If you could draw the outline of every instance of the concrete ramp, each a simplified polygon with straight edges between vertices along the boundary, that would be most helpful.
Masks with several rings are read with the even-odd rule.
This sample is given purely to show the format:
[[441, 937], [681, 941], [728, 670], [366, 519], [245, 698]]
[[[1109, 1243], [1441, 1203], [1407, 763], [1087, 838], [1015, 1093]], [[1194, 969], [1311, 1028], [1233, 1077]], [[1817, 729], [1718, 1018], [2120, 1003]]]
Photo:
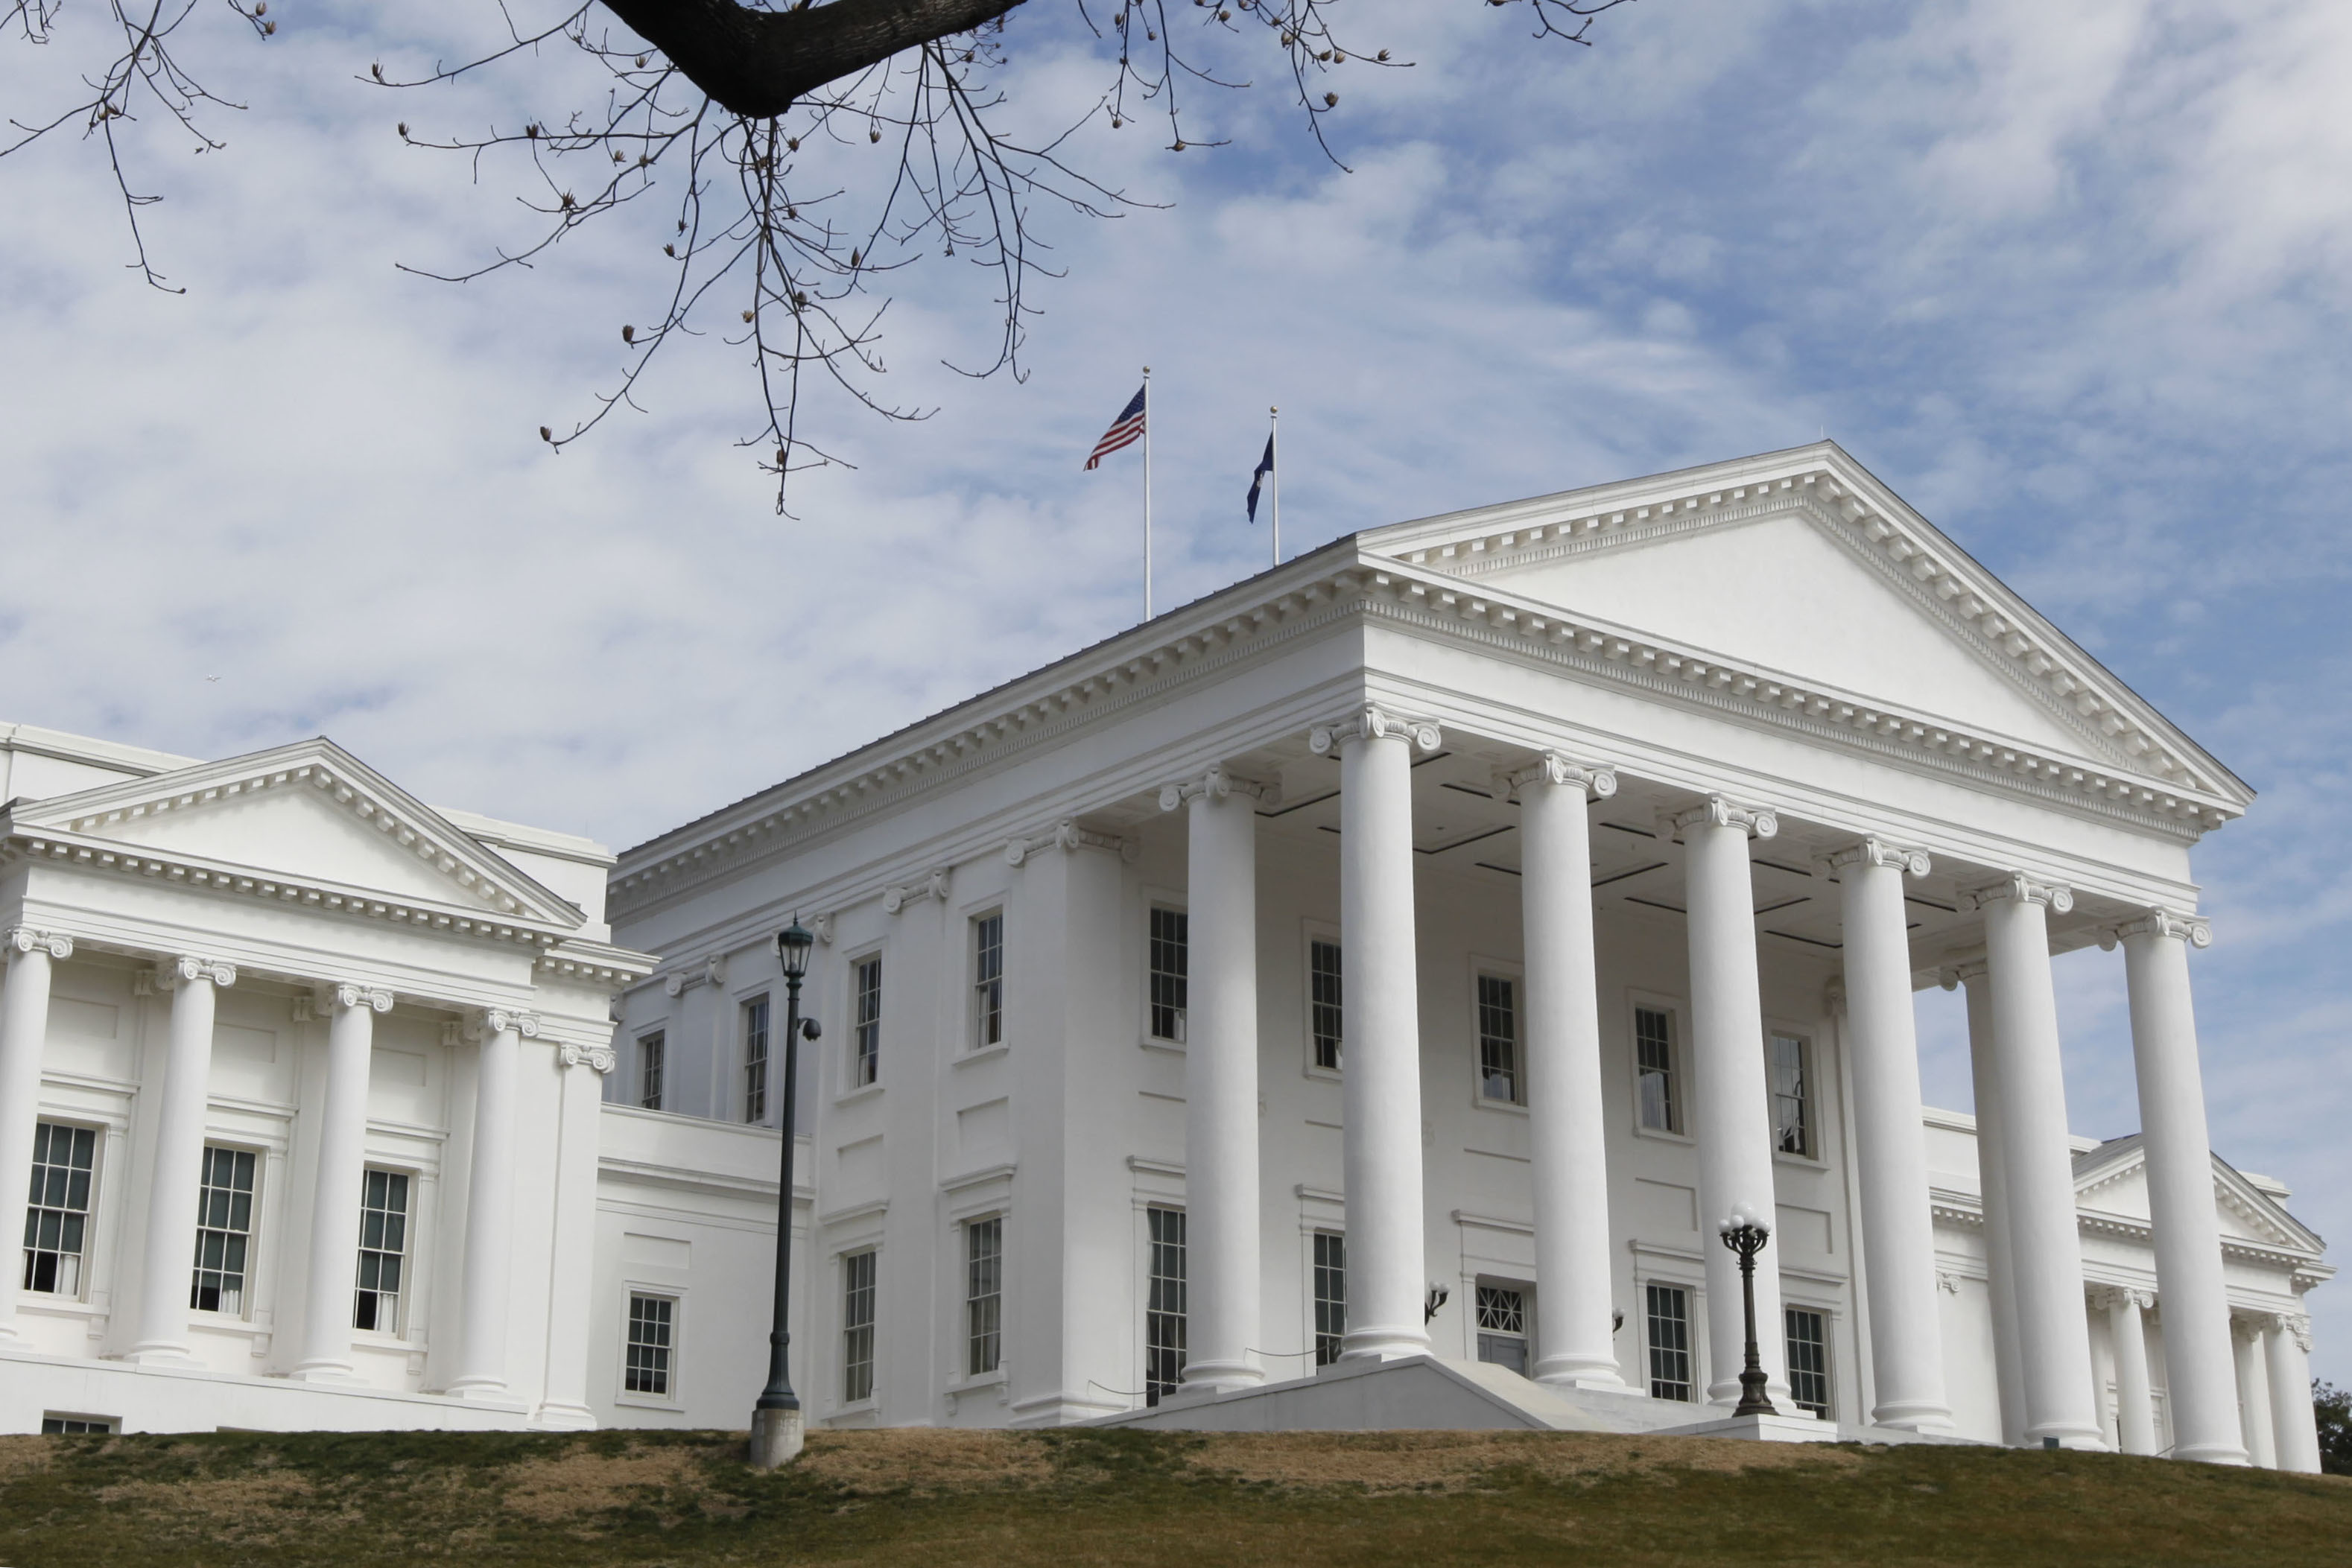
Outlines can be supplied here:
[[1690, 1425], [1696, 1412], [1691, 1405], [1639, 1396], [1552, 1390], [1493, 1364], [1417, 1355], [1389, 1361], [1344, 1362], [1323, 1369], [1316, 1375], [1217, 1396], [1173, 1396], [1154, 1407], [1101, 1418], [1087, 1425], [1166, 1430], [1227, 1431], [1315, 1431], [1533, 1429], [1604, 1432], [1649, 1432]]

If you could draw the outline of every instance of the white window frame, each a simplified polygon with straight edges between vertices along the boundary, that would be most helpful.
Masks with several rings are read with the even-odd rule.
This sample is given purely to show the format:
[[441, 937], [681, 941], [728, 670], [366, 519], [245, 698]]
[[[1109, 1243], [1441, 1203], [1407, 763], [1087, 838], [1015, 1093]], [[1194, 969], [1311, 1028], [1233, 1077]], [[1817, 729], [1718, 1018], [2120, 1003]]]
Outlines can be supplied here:
[[[683, 1408], [683, 1346], [686, 1342], [687, 1291], [677, 1285], [626, 1279], [622, 1283], [617, 1340], [619, 1352], [614, 1364], [615, 1404], [643, 1408], [672, 1410]], [[651, 1394], [628, 1388], [628, 1360], [634, 1301], [638, 1296], [666, 1301], [670, 1303], [667, 1389], [664, 1394]]]
[[[1144, 1262], [1141, 1329], [1145, 1406], [1155, 1406], [1180, 1385], [1189, 1360], [1190, 1235], [1188, 1212], [1181, 1202], [1153, 1201], [1144, 1205]], [[1175, 1278], [1181, 1304], [1172, 1311], [1153, 1305], [1155, 1287], [1163, 1277], [1156, 1270], [1163, 1243], [1153, 1234], [1158, 1216], [1174, 1216], [1183, 1235], [1174, 1243], [1181, 1272]], [[1173, 1318], [1178, 1324], [1180, 1343], [1176, 1346], [1175, 1377], [1166, 1390], [1154, 1390], [1154, 1348], [1152, 1332], [1155, 1319]]]
[[[37, 1291], [26, 1280], [30, 1261], [26, 1254], [37, 1249], [19, 1244], [15, 1263], [20, 1282], [20, 1299], [30, 1299], [47, 1304], [89, 1301], [98, 1257], [96, 1243], [105, 1151], [110, 1129], [102, 1124], [37, 1114], [36, 1142], [41, 1125], [75, 1134], [89, 1134], [91, 1144], [91, 1155], [84, 1202], [79, 1211], [41, 1203], [40, 1208], [81, 1219], [81, 1246], [76, 1254], [75, 1284], [71, 1291]], [[28, 1186], [32, 1166], [27, 1165]], [[26, 1203], [27, 1212], [36, 1206]]]
[[[635, 1058], [635, 1093], [630, 1103], [636, 1109], [662, 1111], [667, 1094], [667, 1024], [639, 1032], [634, 1037]], [[647, 1051], [649, 1045], [656, 1054], [653, 1065], [654, 1087], [652, 1104], [646, 1103]]]
[[[1010, 935], [1005, 904], [1001, 899], [973, 909], [966, 917], [964, 950], [965, 991], [963, 1030], [967, 1058], [1009, 1050], [1010, 1036], [1006, 1005], [1008, 998], [1006, 956]], [[982, 987], [990, 982], [981, 974], [982, 927], [992, 919], [997, 925], [995, 993], [992, 999], [997, 1038], [986, 1039], [989, 1008], [983, 1003]]]
[[1341, 1008], [1339, 1068], [1321, 1066], [1317, 1059], [1314, 946], [1320, 941], [1340, 949], [1342, 978], [1345, 973], [1345, 951], [1338, 926], [1326, 922], [1308, 920], [1302, 922], [1299, 952], [1301, 989], [1302, 1071], [1306, 1076], [1337, 1082], [1342, 1077], [1346, 1059], [1345, 1034], [1347, 1025], [1343, 990]]
[[[1528, 1113], [1526, 998], [1525, 967], [1520, 964], [1473, 954], [1469, 960], [1467, 1020], [1472, 1100], [1475, 1105], [1491, 1112]], [[1507, 982], [1512, 991], [1514, 1099], [1497, 1100], [1486, 1093], [1484, 1058], [1485, 1035], [1480, 981], [1487, 977]]]
[[[1144, 956], [1140, 1041], [1146, 1048], [1183, 1051], [1188, 1037], [1191, 970], [1189, 910], [1184, 899], [1147, 889], [1144, 904]], [[1156, 1008], [1152, 987], [1157, 971], [1154, 963], [1155, 936], [1153, 931], [1155, 916], [1162, 911], [1185, 921], [1184, 957], [1185, 972], [1181, 978], [1184, 1000], [1178, 1008], [1178, 1032], [1172, 1035], [1160, 1033], [1154, 1027]]]
[[[1622, 1028], [1625, 1057], [1629, 1069], [1631, 1124], [1635, 1135], [1688, 1145], [1694, 1141], [1690, 1129], [1693, 1124], [1692, 1084], [1687, 1004], [1658, 993], [1628, 990]], [[1663, 1012], [1670, 1019], [1669, 1065], [1677, 1127], [1657, 1128], [1647, 1125], [1643, 1114], [1639, 1013], [1643, 1010]]]
[[[389, 1162], [370, 1160], [363, 1165], [360, 1236], [354, 1250], [355, 1281], [352, 1311], [353, 1333], [363, 1336], [362, 1343], [379, 1339], [390, 1344], [405, 1342], [408, 1324], [415, 1321], [413, 1310], [417, 1281], [419, 1207], [424, 1185], [423, 1175], [415, 1168]], [[400, 1286], [394, 1291], [394, 1324], [369, 1330], [357, 1327], [357, 1265], [361, 1252], [386, 1250], [366, 1247], [366, 1176], [373, 1174], [401, 1176], [407, 1182], [406, 1207], [403, 1216], [403, 1247], [399, 1254]]]
[[[842, 1413], [872, 1410], [877, 1406], [880, 1384], [880, 1244], [872, 1239], [841, 1249], [835, 1255], [835, 1299], [839, 1314], [835, 1340], [840, 1351], [839, 1377], [835, 1386], [835, 1408]], [[849, 1276], [855, 1259], [869, 1259], [872, 1271], [866, 1288], [869, 1296], [867, 1319], [861, 1326], [849, 1322]], [[852, 1398], [847, 1392], [850, 1360], [849, 1335], [862, 1326], [866, 1334], [866, 1389], [863, 1395]]]
[[[1822, 1061], [1825, 1054], [1817, 1030], [1767, 1020], [1764, 1032], [1766, 1081], [1774, 1158], [1818, 1168], [1826, 1166]], [[1793, 1039], [1800, 1046], [1808, 1150], [1801, 1153], [1787, 1151], [1780, 1146], [1778, 1118], [1778, 1091], [1773, 1079], [1774, 1067], [1772, 1053], [1776, 1039]]]
[[1684, 1332], [1687, 1343], [1684, 1348], [1690, 1375], [1688, 1404], [1703, 1407], [1707, 1402], [1708, 1371], [1702, 1354], [1706, 1340], [1703, 1298], [1699, 1287], [1687, 1281], [1669, 1275], [1637, 1275], [1635, 1285], [1639, 1325], [1639, 1390], [1651, 1398], [1665, 1398], [1651, 1392], [1656, 1383], [1652, 1357], [1655, 1348], [1651, 1324], [1650, 1292], [1653, 1288], [1679, 1291], [1684, 1297]]
[[[971, 1214], [958, 1221], [955, 1229], [957, 1293], [954, 1373], [950, 1385], [962, 1389], [1004, 1382], [1005, 1340], [1011, 1315], [1006, 1311], [1009, 1280], [1009, 1242], [1006, 1209], [997, 1207]], [[972, 1245], [975, 1229], [992, 1221], [996, 1226], [995, 1321], [992, 1331], [996, 1341], [993, 1365], [977, 1372], [971, 1369], [972, 1343], [975, 1339], [973, 1308], [979, 1299], [971, 1291]]]
[[[773, 1114], [781, 1115], [782, 1060], [778, 1048], [779, 1022], [771, 992], [763, 988], [750, 991], [735, 998], [736, 1021], [736, 1053], [740, 1072], [741, 1121], [744, 1125], [766, 1126]], [[754, 1010], [759, 1009], [761, 1053], [756, 1062], [751, 1054]], [[758, 1082], [756, 1106], [753, 1085], [755, 1075]]]
[[[1485, 1354], [1484, 1341], [1488, 1337], [1518, 1339], [1522, 1349], [1522, 1365], [1517, 1369], [1520, 1375], [1533, 1378], [1538, 1358], [1535, 1333], [1537, 1319], [1537, 1291], [1531, 1281], [1480, 1274], [1472, 1282], [1472, 1299], [1467, 1304], [1472, 1356], [1475, 1360], [1493, 1364], [1507, 1364], [1490, 1361]], [[1491, 1291], [1515, 1292], [1519, 1300], [1520, 1327], [1515, 1334], [1502, 1329], [1490, 1330], [1484, 1326], [1486, 1305], [1483, 1293]]]
[[[1336, 1225], [1315, 1225], [1308, 1228], [1307, 1255], [1309, 1371], [1335, 1363], [1343, 1354], [1349, 1300], [1349, 1279], [1350, 1265], [1347, 1257], [1346, 1232]], [[1325, 1267], [1320, 1260], [1321, 1240], [1328, 1236], [1339, 1242], [1340, 1291], [1338, 1301], [1340, 1315], [1339, 1327], [1329, 1362], [1322, 1358], [1322, 1342], [1328, 1336], [1322, 1323], [1322, 1309], [1327, 1300], [1320, 1289], [1320, 1278]]]
[[1795, 1370], [1788, 1354], [1787, 1315], [1790, 1311], [1816, 1314], [1822, 1323], [1822, 1364], [1821, 1372], [1826, 1397], [1822, 1402], [1828, 1413], [1822, 1419], [1832, 1424], [1838, 1420], [1839, 1379], [1837, 1375], [1838, 1313], [1832, 1306], [1822, 1302], [1783, 1298], [1781, 1346], [1784, 1372], [1790, 1382], [1791, 1405], [1794, 1410], [1809, 1416], [1813, 1413], [1797, 1402], [1795, 1388]]
[[[44, 1410], [41, 1416], [42, 1431], [46, 1433], [50, 1423], [59, 1423], [68, 1435], [115, 1435], [121, 1433], [121, 1417], [100, 1416], [79, 1412]], [[64, 1427], [68, 1422], [74, 1426]]]
[[[204, 1184], [200, 1167], [198, 1211], [192, 1243], [190, 1312], [199, 1322], [251, 1322], [258, 1293], [263, 1210], [270, 1151], [234, 1140], [207, 1136], [203, 1143], [205, 1166], [209, 1166], [215, 1150], [250, 1157], [253, 1170], [251, 1187], [247, 1193], [247, 1222], [242, 1233], [207, 1225], [203, 1201]], [[245, 1242], [244, 1265], [238, 1272], [238, 1304], [235, 1311], [202, 1308], [194, 1304], [201, 1274], [206, 1272], [202, 1264], [201, 1239], [207, 1230], [233, 1236], [240, 1235]], [[226, 1269], [208, 1271], [226, 1275]]]
[[[840, 1016], [846, 1021], [842, 1048], [843, 1087], [835, 1097], [837, 1103], [880, 1092], [883, 1086], [881, 1069], [888, 1023], [891, 1014], [889, 990], [893, 967], [886, 956], [885, 944], [877, 941], [846, 954], [844, 959], [844, 993]], [[861, 998], [861, 970], [868, 962], [880, 965], [875, 1026], [875, 1074], [871, 1082], [858, 1082], [860, 1051], [858, 1010]]]

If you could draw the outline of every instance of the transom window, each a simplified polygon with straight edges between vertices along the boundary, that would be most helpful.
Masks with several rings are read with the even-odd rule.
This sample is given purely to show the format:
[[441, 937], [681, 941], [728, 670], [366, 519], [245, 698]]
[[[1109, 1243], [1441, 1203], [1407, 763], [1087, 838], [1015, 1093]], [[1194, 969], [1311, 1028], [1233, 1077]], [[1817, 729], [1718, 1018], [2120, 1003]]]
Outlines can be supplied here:
[[43, 1416], [40, 1429], [44, 1435], [112, 1434], [119, 1429], [119, 1418], [49, 1413]]
[[1150, 1270], [1145, 1331], [1146, 1404], [1155, 1406], [1180, 1385], [1187, 1359], [1186, 1218], [1183, 1210], [1154, 1207], [1147, 1210], [1150, 1244]]
[[743, 1120], [751, 1124], [765, 1122], [768, 1111], [770, 1009], [769, 999], [763, 996], [742, 1004], [742, 1030], [745, 1093]]
[[882, 1004], [882, 959], [879, 954], [859, 960], [853, 967], [853, 1009], [851, 1086], [859, 1089], [877, 1081]]
[[640, 1037], [638, 1041], [639, 1083], [639, 1106], [644, 1109], [659, 1110], [663, 1108], [664, 1084], [666, 1063], [666, 1034], [660, 1030]]
[[1312, 1285], [1315, 1360], [1318, 1366], [1334, 1364], [1340, 1358], [1346, 1329], [1346, 1265], [1344, 1235], [1320, 1230], [1313, 1235]]
[[1673, 1014], [1664, 1009], [1636, 1006], [1634, 1022], [1641, 1126], [1650, 1130], [1679, 1133], [1683, 1130], [1681, 1100], [1675, 1060]]
[[1518, 1061], [1515, 981], [1506, 977], [1483, 974], [1476, 977], [1481, 1097], [1507, 1104], [1523, 1103]]
[[394, 1333], [399, 1332], [407, 1234], [410, 1176], [404, 1173], [370, 1169], [364, 1173], [362, 1211], [353, 1324], [357, 1329]]
[[977, 1051], [1003, 1043], [1003, 915], [998, 910], [972, 920], [973, 983], [972, 1046]]
[[1792, 1402], [1822, 1419], [1829, 1418], [1830, 1391], [1827, 1317], [1823, 1312], [1792, 1307], [1785, 1309], [1787, 1364]]
[[1002, 1361], [1003, 1217], [994, 1216], [968, 1222], [965, 1228], [967, 1376], [997, 1372]]
[[873, 1396], [877, 1254], [870, 1249], [843, 1257], [844, 1307], [843, 1317], [844, 1382], [843, 1397], [845, 1404], [865, 1401]]
[[671, 1298], [634, 1292], [630, 1297], [624, 1374], [624, 1392], [666, 1398], [672, 1395], [676, 1300]]
[[190, 1307], [201, 1311], [239, 1315], [244, 1312], [252, 1227], [256, 1156], [252, 1152], [209, 1145], [204, 1148]]
[[1341, 949], [1337, 943], [1318, 939], [1309, 942], [1310, 1019], [1314, 1066], [1334, 1071], [1340, 1068], [1342, 1043], [1342, 998]]
[[1646, 1316], [1650, 1394], [1654, 1398], [1690, 1401], [1693, 1396], [1693, 1371], [1690, 1343], [1689, 1291], [1680, 1287], [1653, 1283], [1646, 1285]]
[[1528, 1316], [1526, 1293], [1521, 1288], [1479, 1284], [1475, 1293], [1478, 1359], [1526, 1375], [1528, 1371]]
[[1181, 1043], [1186, 1040], [1189, 951], [1189, 925], [1186, 912], [1156, 905], [1150, 910], [1149, 977], [1150, 1031], [1152, 1038]]
[[22, 1290], [76, 1298], [81, 1295], [89, 1218], [91, 1206], [96, 1134], [94, 1130], [39, 1121], [37, 1125], [25, 1227]]
[[1778, 1152], [1808, 1157], [1816, 1155], [1810, 1044], [1801, 1038], [1777, 1033], [1770, 1036], [1767, 1049], [1775, 1144]]

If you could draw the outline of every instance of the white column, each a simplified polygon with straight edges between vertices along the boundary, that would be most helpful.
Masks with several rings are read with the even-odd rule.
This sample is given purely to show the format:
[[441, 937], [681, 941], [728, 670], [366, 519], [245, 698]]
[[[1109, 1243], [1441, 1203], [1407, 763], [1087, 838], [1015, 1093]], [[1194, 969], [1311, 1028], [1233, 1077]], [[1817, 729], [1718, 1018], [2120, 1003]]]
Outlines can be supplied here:
[[[564, 1042], [557, 1051], [555, 1071], [562, 1075], [551, 1275], [554, 1284], [549, 1306], [542, 1401], [532, 1416], [542, 1428], [592, 1430], [597, 1423], [589, 1402], [591, 1312], [578, 1296], [575, 1282], [591, 1278], [594, 1269], [597, 1160], [604, 1081], [615, 1065], [611, 1045], [587, 1047]], [[802, 1289], [794, 1303], [795, 1320], [805, 1324], [807, 1291]]]
[[2259, 1319], [2237, 1318], [2232, 1321], [2233, 1367], [2241, 1402], [2242, 1431], [2250, 1463], [2258, 1468], [2277, 1468], [2268, 1375], [2265, 1364], [2263, 1325]]
[[512, 1234], [516, 1107], [521, 1037], [539, 1032], [536, 1016], [495, 1009], [484, 1013], [476, 1027], [480, 1040], [463, 1266], [458, 1374], [447, 1392], [468, 1397], [507, 1397], [507, 1351]]
[[389, 992], [344, 982], [331, 988], [327, 1076], [319, 1132], [319, 1159], [308, 1261], [301, 1356], [292, 1375], [308, 1381], [346, 1382], [354, 1376], [351, 1352], [365, 1155], [367, 1103], [372, 1063], [373, 1014], [389, 1010], [393, 998]]
[[2284, 1470], [2316, 1474], [2322, 1470], [2312, 1395], [2308, 1354], [2311, 1343], [2311, 1324], [2307, 1315], [2274, 1314], [2267, 1323], [2265, 1339], [2270, 1405], [2274, 1434], [2273, 1446], [2277, 1467]]
[[1256, 950], [1255, 803], [1265, 788], [1216, 768], [1198, 780], [1163, 789], [1162, 810], [1188, 808], [1188, 966], [1185, 1081], [1187, 1363], [1182, 1383], [1210, 1390], [1241, 1389], [1264, 1381], [1265, 1370], [1253, 1353], [1261, 1321], [1261, 1279]]
[[1511, 777], [1520, 802], [1526, 1088], [1530, 1121], [1538, 1357], [1532, 1375], [1547, 1385], [1627, 1392], [1614, 1351], [1606, 1147], [1607, 1133], [1601, 1064], [1587, 802], [1616, 792], [1615, 773], [1548, 752], [1538, 764]]
[[2147, 1456], [2158, 1453], [2150, 1370], [2147, 1349], [2144, 1309], [2153, 1304], [2153, 1298], [2133, 1289], [2108, 1290], [2105, 1299], [2116, 1369], [2118, 1447], [2125, 1454]]
[[[1699, 1158], [1700, 1243], [1706, 1257], [1712, 1404], [1738, 1403], [1745, 1340], [1742, 1290], [1737, 1258], [1717, 1239], [1717, 1228], [1739, 1204], [1765, 1217], [1778, 1214], [1748, 839], [1774, 836], [1778, 819], [1769, 810], [1738, 806], [1718, 796], [1673, 820], [1684, 837], [1694, 1064], [1693, 1125]], [[1785, 1374], [1784, 1330], [1778, 1270], [1780, 1241], [1776, 1221], [1773, 1236], [1754, 1261], [1754, 1292], [1759, 1353], [1773, 1400], [1791, 1414]]]
[[1993, 1047], [1993, 1021], [1988, 966], [1972, 961], [1947, 970], [1946, 986], [1964, 986], [1970, 1051], [1977, 1152], [2002, 1442], [2014, 1446], [2023, 1444], [2026, 1421], [2012, 1254], [2010, 1248], [2008, 1184], [2000, 1114], [1999, 1069]]
[[1426, 1281], [1410, 753], [1437, 748], [1438, 727], [1368, 706], [1344, 721], [1314, 729], [1309, 744], [1318, 755], [1339, 747], [1341, 765], [1341, 883], [1343, 1139], [1348, 1309], [1343, 1358], [1385, 1358], [1429, 1354], [1423, 1306]]
[[2053, 988], [2050, 970], [2046, 911], [2072, 909], [2072, 891], [2015, 874], [1968, 899], [1984, 914], [2010, 1229], [2025, 1421], [2022, 1437], [2035, 1447], [2053, 1437], [2063, 1448], [2105, 1448], [2104, 1435], [2091, 1399], [2090, 1350]]
[[[13, 1247], [23, 1232], [22, 1216], [29, 1189], [40, 1095], [41, 1070], [54, 960], [68, 957], [74, 948], [70, 936], [20, 927], [9, 929], [2, 938], [8, 961], [5, 995], [0, 997], [0, 1246]], [[0, 1262], [0, 1343], [18, 1337], [15, 1321], [23, 1270], [19, 1256], [12, 1250]]]
[[166, 1062], [154, 1132], [154, 1163], [152, 1170], [135, 1335], [125, 1360], [175, 1362], [189, 1360], [188, 1325], [217, 988], [235, 983], [233, 966], [186, 955], [159, 967], [159, 977], [173, 986]]
[[1895, 848], [1873, 838], [1828, 857], [1842, 880], [1843, 967], [1874, 1389], [1874, 1423], [1886, 1427], [1948, 1434], [1952, 1424], [1946, 1389], [1908, 943], [1903, 877], [1927, 874], [1930, 862], [1924, 852]]
[[2206, 923], [2158, 909], [2122, 928], [2156, 1270], [2162, 1301], [2175, 1458], [2243, 1464], [2229, 1351], [2230, 1330], [2211, 1157], [2187, 959], [2188, 946], [2210, 945]]

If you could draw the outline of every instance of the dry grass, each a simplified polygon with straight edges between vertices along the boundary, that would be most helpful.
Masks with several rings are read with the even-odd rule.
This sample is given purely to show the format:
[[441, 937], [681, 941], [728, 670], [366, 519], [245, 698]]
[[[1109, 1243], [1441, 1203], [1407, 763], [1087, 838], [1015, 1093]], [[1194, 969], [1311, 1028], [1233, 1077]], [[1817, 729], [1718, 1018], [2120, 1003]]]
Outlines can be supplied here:
[[1202, 1473], [1295, 1490], [1355, 1489], [1369, 1492], [1493, 1490], [1530, 1479], [1558, 1482], [1684, 1470], [1731, 1474], [1769, 1469], [1848, 1470], [1865, 1462], [1858, 1450], [1828, 1445], [1770, 1444], [1706, 1438], [1640, 1440], [1612, 1435], [1524, 1432], [1399, 1432], [1391, 1433], [1227, 1433], [1188, 1458], [1191, 1468]]
[[1033, 1437], [1008, 1432], [901, 1428], [856, 1432], [813, 1432], [796, 1469], [816, 1481], [837, 1489], [845, 1496], [859, 1497], [898, 1492], [926, 1498], [983, 1489], [1043, 1484], [1054, 1475], [1052, 1458]]

